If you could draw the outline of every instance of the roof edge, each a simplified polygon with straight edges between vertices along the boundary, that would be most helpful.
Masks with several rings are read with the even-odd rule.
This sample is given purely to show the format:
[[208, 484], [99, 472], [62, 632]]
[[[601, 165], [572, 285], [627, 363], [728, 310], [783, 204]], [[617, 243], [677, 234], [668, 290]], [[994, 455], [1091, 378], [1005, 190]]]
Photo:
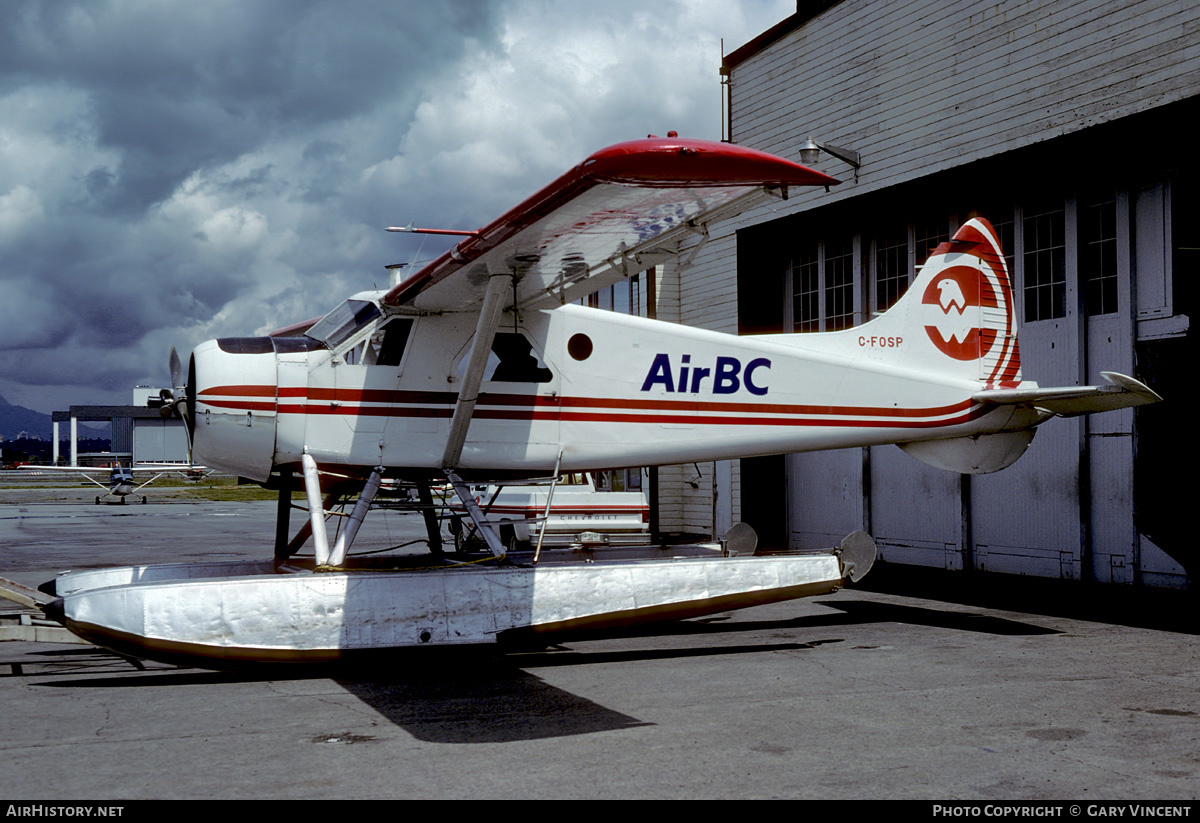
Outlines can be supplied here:
[[797, 10], [798, 11], [723, 57], [723, 68], [731, 70], [813, 19], [825, 11], [841, 2], [841, 0], [797, 0]]

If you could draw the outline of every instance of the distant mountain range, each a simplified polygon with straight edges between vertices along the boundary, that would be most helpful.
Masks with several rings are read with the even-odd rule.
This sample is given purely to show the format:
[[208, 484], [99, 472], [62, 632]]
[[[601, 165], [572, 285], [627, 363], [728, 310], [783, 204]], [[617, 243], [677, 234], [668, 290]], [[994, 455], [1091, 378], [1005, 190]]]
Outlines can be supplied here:
[[[50, 414], [41, 413], [22, 406], [16, 406], [9, 403], [4, 398], [0, 396], [0, 435], [6, 439], [15, 439], [23, 431], [31, 435], [48, 439], [52, 438], [52, 419]], [[60, 432], [60, 436], [69, 436], [69, 431]]]
[[[21, 406], [12, 405], [0, 395], [0, 436], [7, 440], [16, 439], [22, 431], [29, 435], [49, 440], [53, 438], [52, 416]], [[107, 426], [98, 427], [93, 424], [80, 423], [79, 437], [95, 437], [98, 433], [107, 438]], [[60, 425], [60, 438], [70, 438], [69, 424]]]

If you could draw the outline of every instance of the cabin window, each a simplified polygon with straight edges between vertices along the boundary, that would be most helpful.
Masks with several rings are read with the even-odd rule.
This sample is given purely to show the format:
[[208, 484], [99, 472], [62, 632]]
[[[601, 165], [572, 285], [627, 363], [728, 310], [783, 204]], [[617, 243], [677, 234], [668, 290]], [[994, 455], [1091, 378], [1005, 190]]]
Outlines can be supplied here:
[[[486, 381], [526, 383], [546, 383], [552, 381], [553, 375], [534, 350], [530, 341], [521, 334], [512, 332], [497, 332], [494, 336], [488, 360], [482, 379]], [[469, 357], [465, 357], [460, 361], [459, 370], [460, 374], [464, 372]]]
[[409, 318], [400, 318], [391, 321], [386, 324], [371, 337], [370, 345], [374, 364], [380, 366], [399, 367], [401, 363], [413, 326], [413, 320]]

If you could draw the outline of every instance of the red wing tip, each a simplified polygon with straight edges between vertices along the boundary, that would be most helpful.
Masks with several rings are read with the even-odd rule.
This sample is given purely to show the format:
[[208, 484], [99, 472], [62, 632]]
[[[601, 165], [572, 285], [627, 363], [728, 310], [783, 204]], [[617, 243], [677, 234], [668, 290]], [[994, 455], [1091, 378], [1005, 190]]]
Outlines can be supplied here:
[[648, 185], [716, 186], [733, 185], [837, 185], [837, 179], [784, 158], [744, 146], [716, 141], [670, 137], [639, 139], [616, 144], [593, 153], [578, 167], [586, 174], [597, 179]]

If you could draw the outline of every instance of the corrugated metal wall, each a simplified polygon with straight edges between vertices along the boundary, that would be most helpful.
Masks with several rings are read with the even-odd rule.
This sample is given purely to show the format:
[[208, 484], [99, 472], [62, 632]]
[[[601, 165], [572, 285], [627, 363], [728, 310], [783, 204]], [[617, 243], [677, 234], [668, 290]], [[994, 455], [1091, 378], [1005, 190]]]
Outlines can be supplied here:
[[[864, 173], [858, 185], [839, 187], [835, 199], [879, 189], [1194, 96], [1198, 78], [1200, 5], [1176, 0], [1094, 0], [968, 4], [943, 0], [897, 3], [845, 0], [735, 68], [732, 75], [732, 140], [791, 157], [806, 137], [855, 148], [865, 158]], [[845, 169], [832, 160], [821, 167]]]
[[[908, 205], [910, 220], [929, 208], [952, 220], [963, 220], [995, 184], [1010, 201], [1015, 282], [1023, 283], [1023, 210], [1046, 197], [1062, 212], [1065, 311], [1021, 325], [1021, 347], [1026, 375], [1047, 386], [1099, 382], [1099, 369], [1133, 372], [1134, 339], [1181, 333], [1172, 301], [1169, 172], [1116, 176], [1104, 166], [1063, 175], [1026, 173], [1014, 158], [1039, 158], [1067, 136], [1086, 142], [1089, 130], [1194, 97], [1200, 85], [1200, 6], [1182, 1], [1001, 3], [978, 7], [950, 2], [878, 3], [846, 0], [754, 52], [739, 54], [730, 78], [730, 130], [734, 141], [794, 158], [804, 138], [855, 148], [864, 160], [857, 177], [840, 161], [825, 157], [816, 167], [847, 181], [830, 192], [793, 192], [788, 203], [771, 202], [717, 228], [688, 271], [674, 272], [681, 322], [726, 331], [738, 328], [738, 232], [758, 224], [776, 225], [782, 256], [809, 212], [844, 221], [856, 240], [858, 323], [868, 316], [871, 249], [882, 218], [895, 221], [897, 210], [875, 217], [855, 204]], [[701, 467], [702, 482], [693, 490], [681, 470], [672, 482], [673, 521], [699, 533], [740, 515], [741, 494], [758, 483], [787, 483], [787, 538], [792, 547], [828, 547], [853, 528], [869, 527], [887, 560], [956, 569], [967, 567], [1079, 579], [1183, 585], [1184, 568], [1136, 532], [1133, 514], [1134, 413], [1129, 411], [1083, 419], [1054, 421], [1042, 427], [1029, 453], [999, 474], [967, 478], [923, 466], [892, 447], [790, 456], [776, 478], [742, 478], [739, 464]], [[1092, 184], [1116, 190], [1118, 310], [1090, 316], [1082, 310], [1079, 228]], [[936, 197], [918, 183], [985, 161], [1004, 171], [1005, 180], [962, 180]], [[727, 492], [713, 504], [713, 484], [722, 478]]]

